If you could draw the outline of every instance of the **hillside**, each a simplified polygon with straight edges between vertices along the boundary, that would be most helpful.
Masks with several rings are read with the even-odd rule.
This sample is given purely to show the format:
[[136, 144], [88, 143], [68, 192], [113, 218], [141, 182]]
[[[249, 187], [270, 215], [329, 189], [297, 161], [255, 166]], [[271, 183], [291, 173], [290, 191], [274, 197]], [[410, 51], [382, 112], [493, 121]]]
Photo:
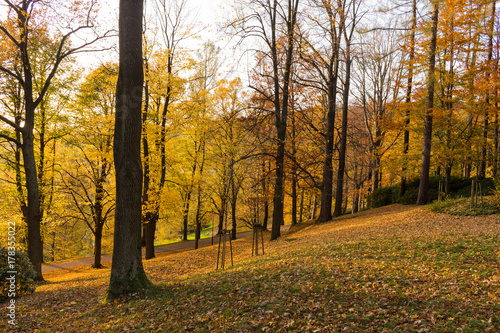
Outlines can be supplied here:
[[[217, 246], [209, 247], [194, 251], [166, 254], [144, 263], [147, 274], [157, 287], [130, 299], [107, 304], [102, 302], [111, 269], [92, 270], [87, 267], [47, 272], [45, 283], [39, 285], [36, 292], [17, 301], [18, 331], [61, 332], [284, 332], [457, 332], [500, 331], [500, 237], [500, 216], [462, 217], [433, 213], [423, 208], [412, 206], [393, 205], [343, 217], [322, 225], [300, 225], [290, 229], [280, 240], [270, 243], [266, 235], [266, 255], [251, 258], [251, 236], [234, 242], [234, 268], [216, 271]], [[2, 320], [0, 330], [4, 332], [8, 322]]]

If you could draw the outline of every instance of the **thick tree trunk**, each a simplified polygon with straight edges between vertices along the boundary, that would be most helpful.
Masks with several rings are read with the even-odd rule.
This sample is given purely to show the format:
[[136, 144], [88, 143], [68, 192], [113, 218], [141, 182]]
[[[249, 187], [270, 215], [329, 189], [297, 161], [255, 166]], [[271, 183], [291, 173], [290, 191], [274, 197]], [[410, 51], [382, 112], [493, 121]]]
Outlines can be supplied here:
[[[23, 135], [23, 144], [22, 148], [27, 192], [27, 208], [28, 240], [28, 256], [36, 272], [36, 280], [43, 280], [41, 266], [43, 259], [43, 252], [40, 228], [41, 224], [40, 205], [40, 200], [36, 165], [34, 153], [33, 136], [33, 125], [28, 128], [28, 119], [25, 124]], [[34, 113], [34, 109], [32, 111], [26, 113]]]
[[112, 300], [125, 294], [133, 292], [150, 284], [143, 268], [141, 252], [141, 207], [142, 183], [141, 142], [142, 123], [141, 116], [143, 81], [142, 42], [142, 32], [143, 0], [120, 0], [119, 27], [119, 73], [116, 92], [116, 106], [114, 140], [114, 156], [116, 175], [116, 199], [114, 245], [110, 281], [106, 300]]
[[[331, 220], [332, 216], [333, 181], [333, 158], [334, 142], [336, 101], [337, 85], [337, 74], [335, 73], [329, 85], [328, 96], [328, 105], [325, 141], [325, 154], [323, 168], [321, 191], [320, 213], [318, 218], [318, 222], [325, 222]], [[338, 67], [337, 63], [335, 67]]]
[[[24, 191], [23, 181], [21, 167], [21, 156], [22, 154], [21, 147], [16, 147], [15, 152], [15, 163], [16, 183], [17, 199], [21, 210], [22, 218], [23, 223], [27, 223], [27, 205], [25, 196]], [[21, 116], [16, 116], [15, 121], [16, 125], [20, 126], [21, 122]], [[16, 130], [16, 140], [21, 143], [21, 133]], [[26, 238], [22, 237], [19, 241], [22, 245], [23, 242], [26, 247], [28, 247]]]
[[[274, 80], [274, 99], [276, 122], [277, 137], [276, 168], [276, 176], [273, 203], [273, 217], [271, 235], [271, 240], [275, 240], [281, 236], [280, 229], [284, 222], [284, 194], [283, 190], [284, 186], [284, 168], [285, 148], [287, 125], [290, 81], [292, 69], [292, 58], [294, 47], [294, 31], [296, 24], [296, 20], [298, 4], [299, 0], [288, 0], [288, 4], [286, 20], [287, 27], [286, 38], [286, 58], [283, 73], [282, 87], [280, 87], [279, 81], [280, 70], [278, 70], [278, 61], [276, 39], [276, 22], [274, 22], [272, 39], [273, 43], [272, 52]], [[272, 16], [277, 14], [277, 2], [274, 2]]]
[[94, 235], [94, 262], [93, 267], [96, 268], [100, 268], [102, 267], [101, 263], [102, 247], [102, 226], [98, 228], [96, 226], [96, 229]]
[[150, 259], [155, 258], [155, 249], [154, 244], [156, 227], [159, 217], [157, 209], [146, 214], [145, 233], [145, 258], [146, 260]]
[[[283, 213], [284, 207], [283, 197], [284, 167], [285, 148], [286, 132], [286, 121], [281, 119], [277, 125], [277, 137], [278, 143], [276, 159], [276, 172], [274, 192], [273, 203], [273, 215], [271, 235], [271, 240], [274, 240], [280, 237], [280, 230], [284, 217]], [[286, 116], [284, 112], [282, 112], [282, 117]]]
[[434, 101], [435, 69], [437, 34], [437, 30], [439, 10], [439, 4], [436, 2], [433, 10], [432, 19], [431, 40], [429, 54], [429, 63], [427, 89], [427, 94], [425, 118], [424, 133], [421, 170], [419, 189], [417, 205], [422, 205], [428, 203], [428, 197], [429, 177], [431, 150], [433, 113]]

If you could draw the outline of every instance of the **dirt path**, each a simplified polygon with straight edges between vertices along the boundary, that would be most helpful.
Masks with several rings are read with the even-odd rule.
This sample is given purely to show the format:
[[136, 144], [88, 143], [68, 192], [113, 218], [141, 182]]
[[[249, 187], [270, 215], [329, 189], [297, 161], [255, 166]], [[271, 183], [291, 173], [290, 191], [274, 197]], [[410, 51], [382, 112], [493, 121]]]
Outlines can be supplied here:
[[[85, 265], [92, 265], [94, 262], [94, 256], [67, 260], [42, 264], [42, 273], [43, 273], [59, 269], [65, 269]], [[171, 252], [176, 251], [182, 251], [194, 249], [194, 239], [189, 241], [184, 241], [155, 247], [155, 253]], [[212, 238], [206, 238], [199, 241], [199, 247], [212, 246]], [[107, 265], [111, 262], [112, 254], [106, 254], [101, 256], [101, 262], [103, 265]], [[237, 235], [238, 239], [249, 236], [253, 233], [250, 231], [247, 232], [239, 233]], [[215, 236], [213, 239], [214, 245], [217, 245], [218, 240]], [[287, 230], [289, 226], [285, 226], [282, 230]], [[144, 255], [144, 249], [143, 251], [143, 257]]]

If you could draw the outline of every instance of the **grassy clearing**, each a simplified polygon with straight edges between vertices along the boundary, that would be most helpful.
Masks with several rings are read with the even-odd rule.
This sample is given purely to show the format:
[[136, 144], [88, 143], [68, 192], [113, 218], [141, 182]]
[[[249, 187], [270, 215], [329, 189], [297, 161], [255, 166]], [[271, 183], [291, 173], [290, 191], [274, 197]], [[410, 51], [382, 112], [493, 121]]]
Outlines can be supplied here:
[[458, 198], [448, 199], [440, 201], [436, 201], [429, 205], [429, 210], [439, 213], [443, 213], [452, 215], [467, 216], [479, 216], [484, 215], [499, 214], [499, 207], [495, 197], [493, 196], [486, 196], [478, 200], [477, 207], [471, 208], [470, 202], [470, 198]]
[[[166, 255], [144, 263], [146, 271], [157, 287], [127, 299], [108, 304], [101, 303], [109, 277], [109, 269], [95, 271], [82, 268], [70, 271], [61, 271], [46, 274], [47, 282], [39, 286], [34, 294], [18, 300], [18, 331], [63, 332], [155, 332], [450, 332], [500, 332], [500, 237], [500, 217], [496, 215], [477, 217], [461, 217], [434, 213], [422, 208], [394, 205], [360, 213], [355, 217], [345, 216], [326, 224], [294, 227], [278, 241], [266, 243], [266, 256], [250, 257], [251, 238], [234, 241], [235, 267], [222, 271], [215, 271], [217, 247]], [[4, 320], [0, 325], [1, 331], [8, 324]]]

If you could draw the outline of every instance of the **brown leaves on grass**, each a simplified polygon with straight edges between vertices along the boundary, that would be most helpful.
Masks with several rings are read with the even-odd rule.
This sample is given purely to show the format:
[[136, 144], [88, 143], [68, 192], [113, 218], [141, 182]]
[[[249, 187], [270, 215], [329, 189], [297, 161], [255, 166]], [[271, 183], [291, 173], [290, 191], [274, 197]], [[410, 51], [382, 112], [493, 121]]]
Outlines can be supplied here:
[[499, 241], [500, 220], [498, 215], [482, 217], [460, 217], [433, 213], [417, 207], [391, 206], [361, 213], [355, 217], [342, 217], [330, 223], [293, 229], [280, 240], [266, 244], [266, 256], [251, 257], [251, 237], [233, 242], [236, 267], [222, 271], [215, 271], [217, 246], [167, 255], [145, 262], [146, 271], [157, 287], [130, 299], [108, 304], [101, 303], [109, 277], [109, 269], [95, 271], [83, 267], [73, 271], [56, 271], [45, 275], [49, 282], [40, 286], [34, 294], [18, 300], [18, 331], [65, 332], [140, 332], [144, 331], [173, 332], [304, 332], [455, 332], [500, 331], [500, 290]]

